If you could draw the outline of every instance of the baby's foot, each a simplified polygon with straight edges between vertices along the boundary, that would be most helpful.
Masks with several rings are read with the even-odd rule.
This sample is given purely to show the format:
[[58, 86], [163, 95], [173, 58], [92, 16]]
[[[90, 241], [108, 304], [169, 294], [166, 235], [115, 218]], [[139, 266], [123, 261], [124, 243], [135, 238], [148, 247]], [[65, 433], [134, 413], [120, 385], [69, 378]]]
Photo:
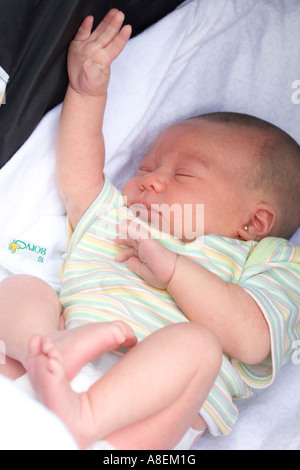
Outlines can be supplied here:
[[127, 348], [133, 347], [137, 341], [132, 329], [125, 323], [117, 321], [106, 323], [95, 323], [70, 330], [58, 331], [51, 337], [44, 338], [40, 335], [33, 335], [28, 344], [26, 366], [29, 376], [38, 398], [44, 405], [61, 418], [73, 435], [81, 448], [86, 448], [97, 440], [96, 435], [93, 415], [87, 394], [76, 394], [70, 386], [70, 382], [85, 364], [95, 359], [104, 353], [115, 350], [120, 347]]
[[[105, 353], [116, 350], [121, 347], [124, 348], [131, 348], [136, 344], [137, 340], [132, 329], [126, 324], [116, 320], [115, 322], [95, 323], [76, 328], [70, 330], [58, 331], [51, 336], [52, 344], [59, 353], [63, 361], [65, 374], [68, 380], [72, 380], [85, 364], [94, 360]], [[34, 336], [29, 343], [28, 350], [28, 359], [33, 355], [36, 356], [39, 349], [46, 348], [43, 352], [47, 355], [49, 348], [46, 346], [49, 340], [43, 340], [38, 336]]]
[[40, 401], [63, 421], [73, 435], [81, 448], [85, 448], [95, 440], [94, 422], [90, 412], [89, 406], [85, 406], [86, 394], [78, 394], [73, 391], [65, 374], [63, 359], [59, 352], [55, 347], [51, 338], [43, 338], [36, 334], [30, 341], [28, 346], [29, 354], [27, 365], [29, 377]]
[[[64, 379], [65, 375], [63, 367], [63, 360], [57, 349], [54, 348], [53, 342], [50, 337], [43, 338], [39, 335], [34, 335], [30, 340], [28, 344], [28, 352], [27, 369], [30, 379], [39, 399], [47, 406], [50, 400], [50, 396], [52, 391], [52, 380], [55, 384], [60, 378]], [[48, 390], [49, 392], [49, 398], [47, 398]]]

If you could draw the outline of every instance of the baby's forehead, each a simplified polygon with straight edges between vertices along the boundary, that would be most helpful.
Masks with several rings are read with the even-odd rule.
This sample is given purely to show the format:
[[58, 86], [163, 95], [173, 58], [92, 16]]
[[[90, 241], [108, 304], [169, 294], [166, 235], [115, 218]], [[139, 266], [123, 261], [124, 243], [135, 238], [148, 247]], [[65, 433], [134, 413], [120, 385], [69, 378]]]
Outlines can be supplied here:
[[170, 126], [160, 133], [153, 143], [148, 157], [153, 157], [160, 152], [167, 152], [179, 155], [183, 159], [199, 156], [207, 154], [216, 158], [222, 158], [223, 153], [239, 152], [240, 156], [244, 153], [251, 154], [256, 154], [266, 134], [250, 128], [246, 126], [236, 126], [231, 124], [220, 122], [216, 122], [200, 117], [201, 118], [192, 119]]
[[[190, 143], [198, 143], [198, 144], [210, 142], [215, 145], [229, 142], [234, 143], [237, 139], [249, 144], [249, 140], [254, 136], [262, 138], [266, 137], [267, 133], [259, 129], [244, 125], [210, 120], [209, 118], [201, 117], [198, 118], [190, 119], [168, 127], [160, 133], [154, 141], [152, 145], [153, 148], [163, 145], [167, 145], [171, 146], [174, 141], [177, 145], [182, 140], [186, 145]], [[252, 139], [251, 144], [252, 148], [256, 146], [256, 140]], [[234, 141], [231, 139], [235, 137]]]

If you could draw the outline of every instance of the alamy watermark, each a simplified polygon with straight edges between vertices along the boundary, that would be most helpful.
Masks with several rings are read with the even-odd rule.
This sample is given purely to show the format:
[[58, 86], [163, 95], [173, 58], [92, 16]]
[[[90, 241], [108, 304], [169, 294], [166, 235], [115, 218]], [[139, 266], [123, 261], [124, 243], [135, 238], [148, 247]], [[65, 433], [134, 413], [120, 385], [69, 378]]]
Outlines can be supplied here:
[[122, 222], [122, 230], [119, 236], [120, 239], [126, 239], [128, 233], [132, 239], [139, 239], [158, 238], [162, 232], [165, 239], [174, 237], [185, 242], [190, 242], [204, 235], [204, 204], [185, 204], [181, 205], [176, 203], [172, 205], [164, 204], [157, 204], [145, 205], [141, 203], [131, 205], [128, 212], [124, 214], [124, 207], [118, 211], [117, 218]]
[[299, 365], [300, 363], [300, 340], [295, 340], [293, 343], [292, 347], [294, 351], [292, 355], [292, 363], [295, 365]]
[[6, 363], [6, 346], [5, 342], [0, 340], [0, 365], [5, 365]]
[[295, 89], [291, 96], [292, 103], [297, 105], [300, 104], [300, 80], [294, 80], [292, 84], [292, 88]]

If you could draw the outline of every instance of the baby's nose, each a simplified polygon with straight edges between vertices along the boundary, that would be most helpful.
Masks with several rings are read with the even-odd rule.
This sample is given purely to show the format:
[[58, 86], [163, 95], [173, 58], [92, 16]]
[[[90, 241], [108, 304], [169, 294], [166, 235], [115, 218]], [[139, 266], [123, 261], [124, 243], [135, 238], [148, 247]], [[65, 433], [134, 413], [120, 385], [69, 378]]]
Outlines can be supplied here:
[[156, 192], [160, 192], [164, 191], [168, 183], [170, 176], [168, 172], [159, 170], [156, 170], [143, 176], [142, 180], [141, 181], [141, 185], [142, 189], [150, 190], [154, 190]]

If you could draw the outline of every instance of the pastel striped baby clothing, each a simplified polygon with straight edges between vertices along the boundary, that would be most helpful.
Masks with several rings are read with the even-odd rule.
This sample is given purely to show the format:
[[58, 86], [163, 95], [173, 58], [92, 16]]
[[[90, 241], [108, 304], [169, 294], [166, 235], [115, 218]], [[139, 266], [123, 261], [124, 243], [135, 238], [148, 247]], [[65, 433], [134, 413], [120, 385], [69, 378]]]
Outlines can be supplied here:
[[[230, 433], [239, 414], [233, 398], [244, 398], [250, 395], [254, 388], [262, 388], [271, 384], [283, 364], [290, 360], [294, 351], [293, 346], [300, 338], [300, 248], [280, 239], [268, 238], [259, 243], [253, 241], [247, 242], [212, 235], [201, 237], [193, 242], [187, 244], [155, 229], [138, 219], [138, 223], [142, 225], [168, 249], [193, 259], [224, 280], [238, 284], [244, 288], [259, 305], [269, 326], [272, 348], [272, 353], [264, 363], [254, 366], [247, 366], [224, 355], [221, 371], [203, 407], [203, 413], [210, 416], [217, 425], [219, 431], [225, 434]], [[73, 233], [68, 247], [62, 280], [61, 301], [63, 306], [66, 328], [73, 328], [87, 323], [120, 320], [127, 322], [133, 329], [139, 341], [156, 330], [169, 324], [188, 321], [168, 292], [154, 288], [148, 285], [139, 277], [128, 269], [126, 265], [114, 261], [121, 248], [113, 242], [118, 234], [117, 226], [124, 219], [135, 220], [134, 216], [124, 203], [123, 195], [105, 178], [105, 184], [99, 196], [84, 215]]]

